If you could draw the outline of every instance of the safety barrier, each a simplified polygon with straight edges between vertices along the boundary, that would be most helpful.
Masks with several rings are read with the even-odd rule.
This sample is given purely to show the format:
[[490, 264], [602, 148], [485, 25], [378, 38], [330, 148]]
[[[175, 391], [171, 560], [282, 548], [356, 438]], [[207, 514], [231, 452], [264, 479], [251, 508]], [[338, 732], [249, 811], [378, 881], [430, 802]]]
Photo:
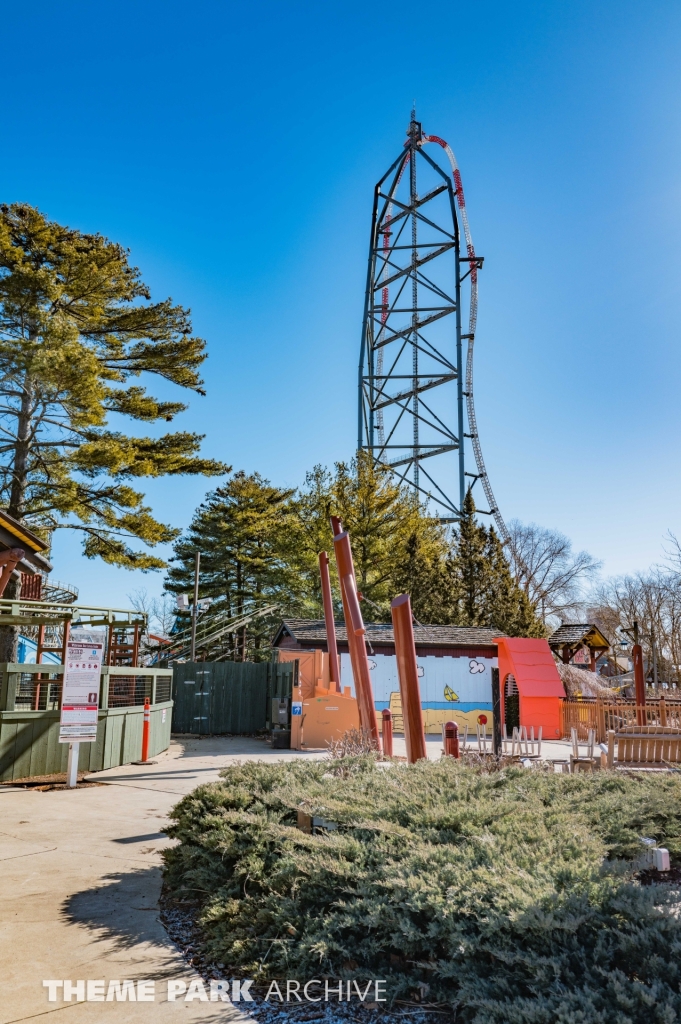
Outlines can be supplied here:
[[598, 699], [592, 700], [565, 700], [561, 703], [562, 737], [569, 740], [575, 728], [579, 741], [586, 742], [590, 730], [594, 730], [598, 743], [604, 742], [608, 731], [622, 732], [633, 726], [667, 726], [681, 730], [681, 701], [670, 701], [664, 697], [640, 706], [632, 701], [607, 702]]
[[[0, 781], [65, 772], [69, 744], [59, 742], [59, 727], [63, 665], [0, 663]], [[79, 771], [96, 771], [129, 763], [139, 758], [142, 743], [144, 702], [147, 697], [150, 705], [148, 755], [153, 756], [168, 748], [173, 706], [171, 698], [172, 675], [165, 669], [103, 666], [100, 682], [97, 740], [92, 743], [80, 743]]]

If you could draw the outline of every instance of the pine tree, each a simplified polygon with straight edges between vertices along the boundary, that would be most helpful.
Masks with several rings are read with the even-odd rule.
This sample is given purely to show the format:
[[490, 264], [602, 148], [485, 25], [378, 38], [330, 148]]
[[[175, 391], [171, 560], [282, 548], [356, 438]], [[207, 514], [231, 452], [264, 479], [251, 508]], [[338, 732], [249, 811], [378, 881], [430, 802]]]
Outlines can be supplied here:
[[544, 627], [525, 591], [512, 576], [511, 570], [500, 540], [493, 526], [489, 526], [484, 551], [487, 579], [485, 604], [490, 623], [496, 628], [510, 636], [541, 637], [546, 635]]
[[213, 599], [206, 621], [219, 616], [242, 616], [277, 602], [281, 609], [274, 616], [256, 619], [231, 639], [231, 656], [240, 660], [259, 655], [269, 643], [275, 620], [294, 610], [300, 582], [287, 556], [292, 491], [275, 487], [257, 473], [249, 475], [238, 471], [222, 486], [213, 491], [196, 511], [189, 529], [175, 544], [175, 555], [166, 583], [167, 589], [174, 592], [192, 591], [196, 550], [201, 553], [199, 597]]
[[477, 522], [475, 516], [475, 504], [470, 488], [465, 495], [456, 543], [456, 569], [459, 582], [459, 624], [473, 626], [489, 624], [488, 604], [487, 569], [485, 551], [487, 542], [486, 531]]
[[[286, 535], [286, 550], [290, 564], [294, 566], [300, 583], [299, 606], [301, 614], [306, 617], [319, 618], [323, 617], [323, 609], [318, 561], [318, 553], [324, 549], [330, 556], [333, 568], [333, 542], [330, 519], [337, 509], [333, 494], [333, 478], [330, 472], [318, 464], [306, 476], [304, 485], [291, 500], [292, 516], [288, 521]], [[336, 614], [341, 615], [341, 605], [336, 575], [332, 570], [330, 574]]]
[[[390, 600], [404, 589], [410, 590], [415, 581], [404, 569], [409, 563], [409, 546], [417, 547], [421, 577], [425, 563], [432, 564], [445, 557], [447, 548], [444, 532], [439, 523], [426, 515], [411, 491], [399, 483], [391, 473], [362, 452], [350, 463], [337, 463], [333, 475], [318, 466], [306, 479], [306, 483], [294, 500], [299, 533], [292, 539], [291, 550], [297, 552], [300, 576], [306, 581], [305, 592], [308, 608], [321, 616], [321, 600], [318, 580], [317, 555], [320, 550], [332, 551], [333, 540], [329, 520], [331, 514], [338, 515], [350, 535], [358, 587], [367, 604], [363, 612], [367, 620], [390, 621]], [[340, 604], [336, 573], [332, 571], [331, 576], [338, 612]]]
[[500, 541], [493, 527], [486, 528], [475, 519], [475, 504], [470, 488], [465, 497], [455, 545], [454, 571], [459, 583], [458, 607], [454, 624], [472, 626], [490, 626], [512, 636], [544, 636], [544, 630], [525, 592], [514, 579]]
[[410, 593], [412, 611], [416, 620], [425, 624], [450, 624], [456, 621], [460, 591], [460, 581], [457, 575], [455, 562], [450, 551], [446, 549], [433, 553], [426, 551], [420, 537], [415, 533], [408, 539], [403, 560], [396, 577], [396, 593]]
[[[178, 532], [154, 518], [141, 493], [127, 483], [132, 479], [170, 475], [216, 475], [227, 470], [221, 463], [197, 457], [201, 436], [183, 431], [156, 438], [126, 435], [118, 426], [128, 420], [149, 424], [171, 420], [187, 407], [180, 402], [155, 399], [135, 380], [146, 373], [203, 395], [198, 369], [205, 358], [205, 342], [193, 335], [188, 311], [168, 300], [152, 303], [148, 289], [122, 247], [97, 234], [87, 234], [52, 222], [29, 204], [0, 205], [0, 428], [0, 500], [10, 514], [48, 537], [57, 529], [79, 530], [84, 536], [84, 555], [129, 568], [161, 568], [164, 561], [128, 546], [131, 540], [151, 546], [172, 540]], [[116, 414], [116, 428], [109, 426], [110, 415]]]

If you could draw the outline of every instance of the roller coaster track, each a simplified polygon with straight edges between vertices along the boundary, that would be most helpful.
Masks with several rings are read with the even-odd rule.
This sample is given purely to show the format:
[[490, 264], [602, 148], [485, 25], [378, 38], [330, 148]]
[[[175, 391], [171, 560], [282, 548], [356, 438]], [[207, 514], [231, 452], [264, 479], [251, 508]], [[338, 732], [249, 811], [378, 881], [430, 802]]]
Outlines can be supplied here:
[[471, 288], [469, 314], [469, 328], [467, 338], [465, 389], [466, 405], [470, 436], [478, 475], [502, 541], [506, 542], [510, 541], [510, 536], [497, 504], [486, 469], [480, 442], [475, 411], [473, 388], [473, 368], [474, 346], [477, 323], [478, 297], [478, 264], [475, 260], [475, 253], [468, 218], [462, 181], [454, 152], [445, 140], [437, 136], [424, 134], [422, 140], [441, 146], [449, 160], [455, 185], [455, 192], [461, 218], [468, 255], [470, 259], [470, 278]]

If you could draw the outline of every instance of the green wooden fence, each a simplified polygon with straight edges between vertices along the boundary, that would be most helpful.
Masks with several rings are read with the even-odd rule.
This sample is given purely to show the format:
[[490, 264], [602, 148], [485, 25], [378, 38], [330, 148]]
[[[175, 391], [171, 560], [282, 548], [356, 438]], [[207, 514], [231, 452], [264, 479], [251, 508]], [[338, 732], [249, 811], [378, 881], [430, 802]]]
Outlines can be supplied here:
[[[9, 781], [34, 776], [65, 772], [68, 758], [68, 743], [59, 743], [62, 665], [4, 664], [0, 665], [0, 781]], [[100, 683], [100, 704], [96, 742], [80, 743], [79, 770], [92, 772], [128, 763], [141, 757], [144, 701], [147, 696], [151, 702], [150, 757], [167, 749], [170, 739], [172, 709], [171, 692], [171, 673], [169, 669], [104, 667]]]
[[273, 697], [290, 697], [297, 667], [297, 662], [283, 663], [188, 662], [173, 665], [173, 711], [172, 732], [180, 734], [211, 735], [229, 734], [234, 735], [253, 734], [267, 729], [270, 724], [271, 702]]

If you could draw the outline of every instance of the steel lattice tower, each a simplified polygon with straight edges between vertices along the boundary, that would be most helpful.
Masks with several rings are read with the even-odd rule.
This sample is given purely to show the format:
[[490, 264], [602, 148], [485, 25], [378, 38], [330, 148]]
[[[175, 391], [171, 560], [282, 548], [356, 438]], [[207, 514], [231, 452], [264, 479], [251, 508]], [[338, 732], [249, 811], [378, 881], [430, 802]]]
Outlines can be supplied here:
[[[375, 187], [359, 374], [358, 450], [366, 450], [414, 487], [415, 491], [445, 523], [458, 521], [467, 486], [480, 480], [502, 539], [509, 537], [489, 483], [478, 438], [473, 399], [473, 352], [477, 315], [477, 277], [484, 258], [476, 256], [470, 235], [460, 174], [451, 148], [441, 138], [425, 134], [413, 111], [404, 149]], [[424, 149], [425, 143], [436, 143], [445, 151], [451, 166], [445, 170]], [[466, 472], [464, 437], [471, 440], [477, 473]], [[462, 294], [470, 288], [468, 303], [468, 334], [462, 334]], [[463, 341], [468, 342], [464, 388]], [[463, 228], [466, 251], [461, 253], [460, 224]], [[469, 432], [464, 433], [465, 406]]]

